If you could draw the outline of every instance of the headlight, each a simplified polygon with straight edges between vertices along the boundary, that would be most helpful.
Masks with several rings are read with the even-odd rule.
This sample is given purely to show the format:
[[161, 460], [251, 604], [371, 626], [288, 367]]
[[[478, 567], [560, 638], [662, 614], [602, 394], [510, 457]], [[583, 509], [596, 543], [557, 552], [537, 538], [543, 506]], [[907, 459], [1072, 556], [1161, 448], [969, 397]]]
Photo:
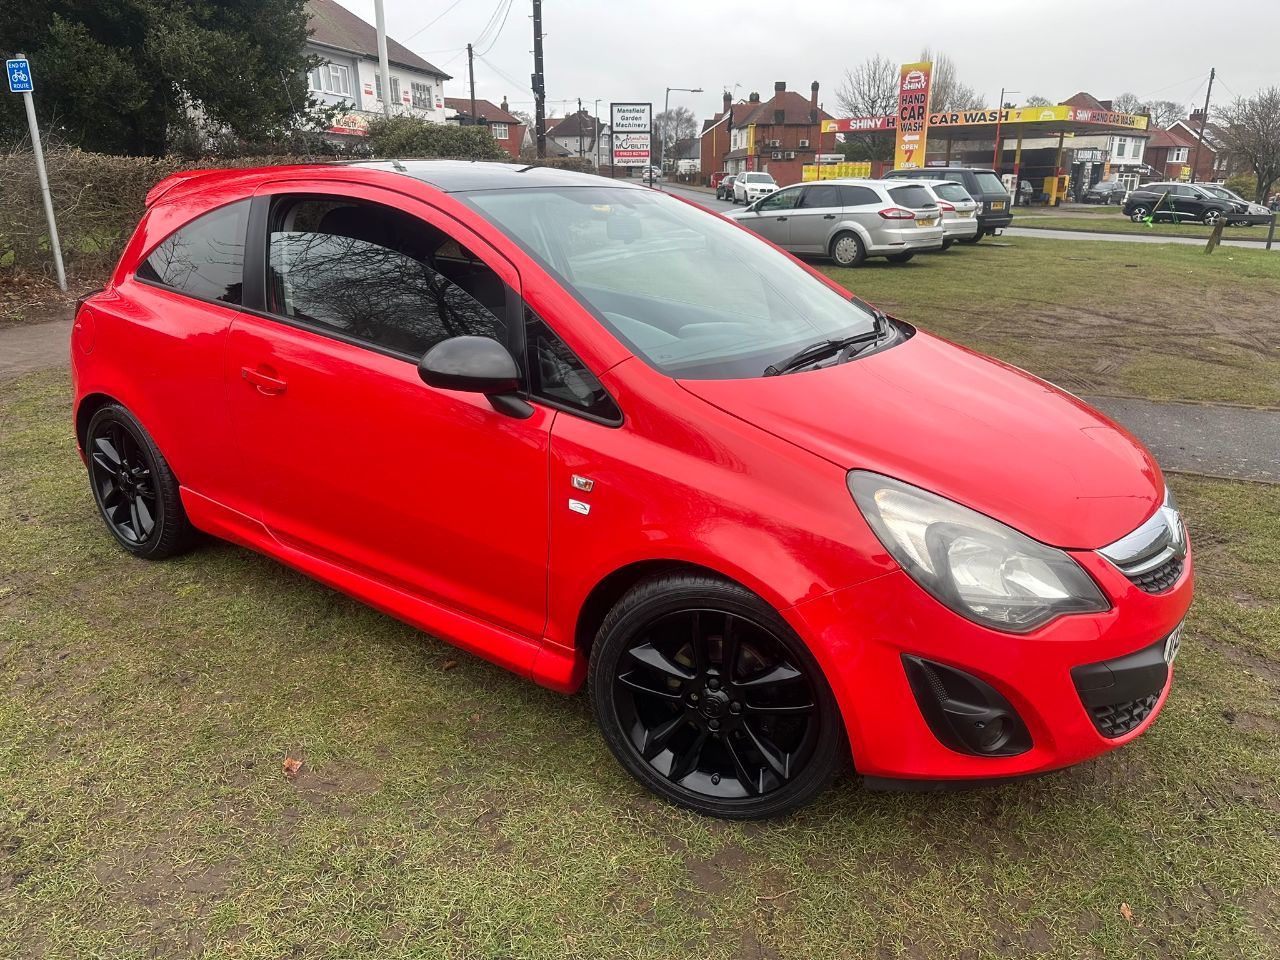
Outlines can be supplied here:
[[886, 549], [915, 581], [950, 609], [971, 620], [1006, 632], [1025, 633], [1063, 614], [1106, 611], [1110, 606], [1090, 576], [1065, 552], [1040, 543], [984, 515], [936, 495], [885, 476], [863, 471], [850, 471], [847, 483], [855, 502]]

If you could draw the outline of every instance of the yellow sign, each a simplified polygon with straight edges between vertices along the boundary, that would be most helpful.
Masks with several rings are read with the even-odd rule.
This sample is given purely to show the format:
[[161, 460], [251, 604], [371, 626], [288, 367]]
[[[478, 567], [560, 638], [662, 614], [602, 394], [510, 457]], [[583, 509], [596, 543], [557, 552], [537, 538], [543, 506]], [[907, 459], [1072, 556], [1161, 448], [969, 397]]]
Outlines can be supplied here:
[[898, 106], [896, 117], [895, 169], [924, 168], [929, 119], [929, 99], [932, 69], [931, 61], [901, 65], [900, 69]]
[[831, 164], [805, 164], [802, 168], [802, 181], [808, 181], [834, 179], [854, 179], [858, 178], [867, 179], [871, 177], [871, 164], [868, 160], [863, 162], [846, 162]]

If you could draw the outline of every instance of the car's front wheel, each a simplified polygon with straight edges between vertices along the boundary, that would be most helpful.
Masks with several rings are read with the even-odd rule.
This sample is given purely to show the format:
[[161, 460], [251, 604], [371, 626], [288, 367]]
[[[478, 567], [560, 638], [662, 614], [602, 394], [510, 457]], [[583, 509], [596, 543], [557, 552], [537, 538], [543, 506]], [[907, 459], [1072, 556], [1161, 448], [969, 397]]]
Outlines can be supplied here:
[[1206, 210], [1202, 217], [1202, 222], [1206, 225], [1212, 227], [1217, 225], [1223, 218], [1223, 211], [1215, 209]]
[[166, 558], [184, 550], [191, 540], [192, 530], [181, 503], [178, 481], [149, 434], [125, 407], [112, 403], [99, 408], [91, 417], [85, 432], [84, 445], [92, 491], [100, 513], [110, 533], [125, 550], [140, 558], [154, 560]]
[[837, 265], [843, 267], [855, 267], [860, 265], [865, 258], [865, 249], [859, 237], [853, 232], [847, 231], [836, 235], [831, 241], [831, 256]]
[[661, 798], [704, 814], [735, 819], [754, 819], [780, 815], [811, 801], [849, 757], [835, 700], [812, 654], [773, 608], [742, 586], [707, 574], [669, 573], [643, 581], [621, 598], [602, 623], [591, 656], [588, 686], [593, 713], [612, 752], [632, 775]]

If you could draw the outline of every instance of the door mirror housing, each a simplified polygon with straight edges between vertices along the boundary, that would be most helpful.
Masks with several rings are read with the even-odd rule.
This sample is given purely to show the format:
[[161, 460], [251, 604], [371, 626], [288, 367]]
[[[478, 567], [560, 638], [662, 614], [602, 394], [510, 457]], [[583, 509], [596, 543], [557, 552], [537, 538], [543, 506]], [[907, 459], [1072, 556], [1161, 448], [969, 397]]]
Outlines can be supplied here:
[[520, 374], [518, 366], [506, 348], [495, 339], [478, 336], [457, 336], [439, 342], [425, 353], [418, 365], [419, 376], [427, 385], [441, 389], [484, 394], [496, 411], [523, 419], [533, 414], [533, 407], [517, 395]]

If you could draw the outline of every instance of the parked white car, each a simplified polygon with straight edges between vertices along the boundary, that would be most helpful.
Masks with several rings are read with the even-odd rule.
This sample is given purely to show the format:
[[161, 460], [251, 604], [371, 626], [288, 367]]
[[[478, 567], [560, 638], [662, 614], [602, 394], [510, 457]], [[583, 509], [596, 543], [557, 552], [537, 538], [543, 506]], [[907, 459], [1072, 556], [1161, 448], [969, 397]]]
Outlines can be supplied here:
[[769, 173], [762, 172], [745, 172], [737, 175], [733, 187], [733, 204], [750, 203], [777, 190], [777, 184]]
[[971, 242], [978, 232], [979, 227], [976, 215], [978, 204], [961, 183], [942, 180], [895, 180], [894, 183], [907, 183], [924, 187], [936, 201], [940, 212], [944, 238], [942, 246], [943, 251], [949, 248], [958, 240], [967, 240]]

